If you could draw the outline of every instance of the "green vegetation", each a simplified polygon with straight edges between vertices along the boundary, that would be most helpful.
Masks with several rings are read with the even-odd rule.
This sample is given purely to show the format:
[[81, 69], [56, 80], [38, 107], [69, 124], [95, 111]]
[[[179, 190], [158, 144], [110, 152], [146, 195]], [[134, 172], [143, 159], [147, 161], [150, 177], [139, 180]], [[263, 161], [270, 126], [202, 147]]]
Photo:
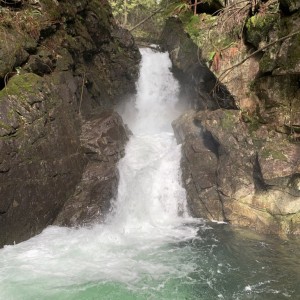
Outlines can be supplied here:
[[248, 19], [247, 23], [246, 24], [246, 38], [248, 42], [252, 44], [256, 47], [258, 48], [260, 42], [265, 41], [267, 40], [268, 34], [271, 28], [273, 28], [278, 21], [279, 19], [279, 15], [269, 13], [271, 14], [259, 14], [255, 15]]
[[18, 96], [19, 99], [22, 99], [23, 95], [27, 93], [35, 94], [36, 92], [36, 86], [40, 83], [41, 79], [41, 77], [35, 74], [31, 73], [27, 73], [20, 75], [16, 75], [10, 79], [9, 83], [8, 84], [4, 89], [0, 91], [0, 99], [3, 96], [7, 95], [11, 96], [13, 95]]
[[237, 121], [236, 119], [236, 115], [232, 111], [228, 110], [224, 110], [224, 116], [221, 121], [222, 130], [223, 129], [231, 131], [234, 127]]
[[286, 157], [281, 151], [267, 148], [266, 148], [262, 150], [261, 154], [263, 158], [267, 158], [279, 160], [284, 161], [288, 159]]
[[[118, 24], [130, 30], [132, 28], [150, 16], [154, 12], [161, 8], [161, 3], [155, 0], [109, 0], [112, 7], [114, 16]], [[132, 31], [132, 35], [133, 34], [137, 40], [146, 41], [150, 42], [158, 40], [163, 25], [164, 17], [160, 14], [155, 14], [144, 23], [139, 26], [136, 30]]]

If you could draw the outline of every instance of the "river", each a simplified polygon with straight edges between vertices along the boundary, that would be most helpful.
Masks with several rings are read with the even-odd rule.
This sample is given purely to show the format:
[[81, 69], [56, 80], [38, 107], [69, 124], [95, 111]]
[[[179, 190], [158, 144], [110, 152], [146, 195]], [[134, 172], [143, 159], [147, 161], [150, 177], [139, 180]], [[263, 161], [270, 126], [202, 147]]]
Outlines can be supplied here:
[[87, 228], [67, 228], [51, 226], [35, 237], [17, 245], [7, 246], [0, 250], [0, 299], [7, 300], [64, 300], [70, 299], [79, 300], [102, 299], [106, 300], [147, 299], [193, 299], [202, 300], [225, 299], [263, 299], [300, 299], [300, 240], [285, 241], [256, 234], [250, 231], [234, 229], [228, 224], [209, 223], [189, 216], [184, 190], [181, 185], [180, 163], [181, 151], [175, 140], [171, 126], [171, 121], [180, 114], [179, 85], [170, 71], [171, 63], [166, 53], [161, 53], [148, 49], [142, 49], [143, 56], [136, 95], [123, 110], [123, 117], [133, 133], [126, 147], [125, 157], [119, 162], [120, 181], [117, 198], [113, 204], [113, 208], [104, 223]]

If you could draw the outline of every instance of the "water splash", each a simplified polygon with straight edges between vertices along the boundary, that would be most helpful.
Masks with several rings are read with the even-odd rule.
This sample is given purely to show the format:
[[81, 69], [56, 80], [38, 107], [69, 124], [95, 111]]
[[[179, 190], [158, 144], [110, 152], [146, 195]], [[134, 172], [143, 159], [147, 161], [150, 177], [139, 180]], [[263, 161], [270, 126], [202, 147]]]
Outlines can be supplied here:
[[186, 207], [185, 193], [180, 184], [179, 162], [180, 158], [180, 147], [176, 145], [171, 129], [170, 122], [178, 113], [178, 84], [169, 71], [170, 63], [166, 54], [143, 50], [143, 58], [137, 96], [125, 110], [125, 119], [134, 133], [126, 147], [126, 156], [119, 162], [120, 180], [117, 200], [114, 204], [114, 209], [106, 224], [98, 224], [91, 228], [74, 229], [50, 226], [39, 235], [27, 241], [14, 246], [8, 246], [0, 250], [0, 300], [90, 300], [94, 299], [115, 300], [158, 300], [173, 300], [252, 299], [267, 300], [298, 299], [300, 294], [299, 280], [300, 276], [300, 241], [284, 241], [263, 237], [241, 230], [233, 230], [226, 224], [208, 224], [189, 218]]
[[[161, 288], [170, 276], [181, 277], [192, 271], [193, 266], [180, 263], [182, 252], [167, 245], [194, 238], [197, 233], [196, 227], [184, 225], [192, 220], [187, 214], [185, 192], [180, 183], [180, 146], [176, 145], [170, 122], [180, 113], [177, 109], [179, 85], [170, 72], [171, 63], [166, 54], [143, 49], [141, 73], [137, 88], [138, 92], [133, 106], [127, 107], [127, 111], [136, 111], [130, 118], [125, 114], [124, 118], [134, 133], [127, 146], [125, 156], [119, 163], [120, 182], [117, 199], [112, 213], [105, 225], [96, 225], [92, 228], [71, 229], [55, 227], [49, 227], [41, 234], [16, 246], [7, 246], [0, 253], [1, 268], [0, 275], [0, 298], [11, 299], [45, 299], [63, 295], [67, 289], [71, 294], [79, 290], [84, 290], [96, 283], [125, 284], [129, 289], [145, 287], [146, 278], [153, 278]], [[172, 259], [167, 255], [172, 252]]]

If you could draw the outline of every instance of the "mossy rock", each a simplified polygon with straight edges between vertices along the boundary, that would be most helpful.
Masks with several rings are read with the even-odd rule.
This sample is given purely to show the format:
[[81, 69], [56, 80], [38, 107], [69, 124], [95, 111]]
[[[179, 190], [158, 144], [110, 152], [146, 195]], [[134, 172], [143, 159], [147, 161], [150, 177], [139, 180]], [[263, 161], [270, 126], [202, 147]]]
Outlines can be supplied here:
[[41, 83], [43, 79], [39, 76], [35, 74], [31, 73], [24, 73], [26, 74], [17, 75], [11, 78], [11, 79], [6, 87], [1, 91], [0, 92], [0, 101], [3, 96], [16, 96], [20, 98], [21, 99], [25, 99], [26, 95], [31, 94], [36, 95], [37, 90], [39, 90], [39, 86], [41, 91], [42, 89]]
[[278, 65], [277, 62], [279, 61], [277, 60], [279, 49], [280, 51], [280, 46], [279, 44], [275, 44], [274, 46], [270, 48], [265, 52], [263, 56], [259, 62], [259, 66], [260, 72], [265, 73], [269, 73], [273, 71]]
[[99, 3], [99, 1], [100, 0], [91, 0], [88, 5], [89, 9], [94, 12], [97, 16], [101, 24], [100, 25], [104, 28], [110, 28], [111, 26], [111, 21], [113, 17], [110, 5], [106, 1], [100, 1], [101, 2], [102, 2], [100, 6]]
[[285, 12], [292, 13], [296, 12], [296, 11], [300, 10], [300, 1], [298, 0], [280, 0], [280, 4], [282, 8]]
[[246, 41], [258, 48], [260, 43], [263, 41], [267, 41], [270, 30], [279, 22], [279, 15], [277, 14], [267, 14], [263, 15], [261, 14], [257, 14], [248, 19], [247, 23], [246, 24]]
[[281, 47], [281, 51], [282, 55], [279, 56], [278, 59], [277, 63], [279, 68], [280, 68], [277, 73], [278, 74], [283, 73], [284, 75], [287, 74], [293, 74], [298, 75], [300, 72], [300, 32], [299, 34], [292, 37], [284, 42]]
[[264, 158], [276, 159], [277, 160], [285, 161], [287, 160], [286, 156], [282, 153], [282, 151], [274, 149], [273, 149], [266, 148], [261, 151], [261, 156]]
[[237, 116], [235, 111], [225, 110], [224, 110], [223, 114], [223, 118], [221, 120], [221, 125], [222, 129], [229, 131], [230, 131], [236, 126], [237, 120]]
[[25, 50], [26, 40], [25, 35], [22, 35], [13, 30], [2, 29], [0, 32], [0, 40], [2, 41], [0, 44], [0, 78], [4, 78], [7, 74], [13, 72], [14, 67], [18, 66], [24, 62], [25, 62], [29, 55]]

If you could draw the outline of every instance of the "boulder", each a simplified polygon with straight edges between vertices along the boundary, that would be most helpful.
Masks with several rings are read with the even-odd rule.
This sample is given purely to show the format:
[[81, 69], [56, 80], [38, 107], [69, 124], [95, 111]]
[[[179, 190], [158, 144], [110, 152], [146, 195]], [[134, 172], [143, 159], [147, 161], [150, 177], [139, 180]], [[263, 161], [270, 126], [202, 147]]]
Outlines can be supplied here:
[[168, 19], [161, 36], [161, 44], [163, 49], [169, 52], [173, 64], [175, 77], [177, 76], [182, 85], [183, 97], [187, 98], [193, 108], [198, 109], [216, 109], [220, 107], [234, 109], [236, 106], [233, 98], [224, 85], [217, 82], [217, 79], [213, 73], [209, 69], [202, 57], [197, 46], [183, 29], [183, 25], [180, 19], [174, 17]]
[[[76, 113], [77, 105], [74, 95], [76, 91], [72, 91], [65, 82], [71, 79], [65, 76], [60, 76], [60, 84], [53, 86], [50, 80], [31, 73], [27, 73], [23, 75], [16, 75], [9, 82], [5, 89], [0, 92], [1, 105], [0, 118], [0, 198], [0, 245], [16, 243], [35, 235], [52, 222], [67, 198], [72, 194], [74, 187], [80, 179], [85, 162], [81, 152], [79, 140], [80, 126], [79, 118]], [[68, 97], [60, 97], [63, 90]]]
[[99, 222], [103, 221], [105, 216], [110, 209], [112, 201], [115, 197], [117, 193], [118, 181], [118, 172], [116, 163], [125, 154], [125, 145], [128, 138], [126, 129], [120, 116], [113, 111], [104, 112], [83, 124], [81, 136], [81, 143], [85, 156], [88, 161], [83, 173], [81, 181], [77, 186], [74, 193], [66, 202], [55, 220], [54, 225], [72, 226], [87, 225], [98, 221]]
[[195, 216], [213, 220], [225, 221], [235, 225], [251, 228], [259, 232], [277, 234], [284, 236], [292, 234], [300, 234], [300, 194], [299, 189], [300, 159], [300, 149], [299, 145], [291, 143], [287, 140], [283, 141], [281, 135], [274, 132], [270, 134], [267, 128], [263, 126], [254, 132], [249, 125], [243, 122], [241, 112], [233, 110], [217, 110], [209, 112], [201, 112], [189, 111], [173, 123], [174, 130], [178, 141], [183, 144], [183, 156], [182, 160], [183, 176], [183, 183], [186, 188], [192, 214]]

